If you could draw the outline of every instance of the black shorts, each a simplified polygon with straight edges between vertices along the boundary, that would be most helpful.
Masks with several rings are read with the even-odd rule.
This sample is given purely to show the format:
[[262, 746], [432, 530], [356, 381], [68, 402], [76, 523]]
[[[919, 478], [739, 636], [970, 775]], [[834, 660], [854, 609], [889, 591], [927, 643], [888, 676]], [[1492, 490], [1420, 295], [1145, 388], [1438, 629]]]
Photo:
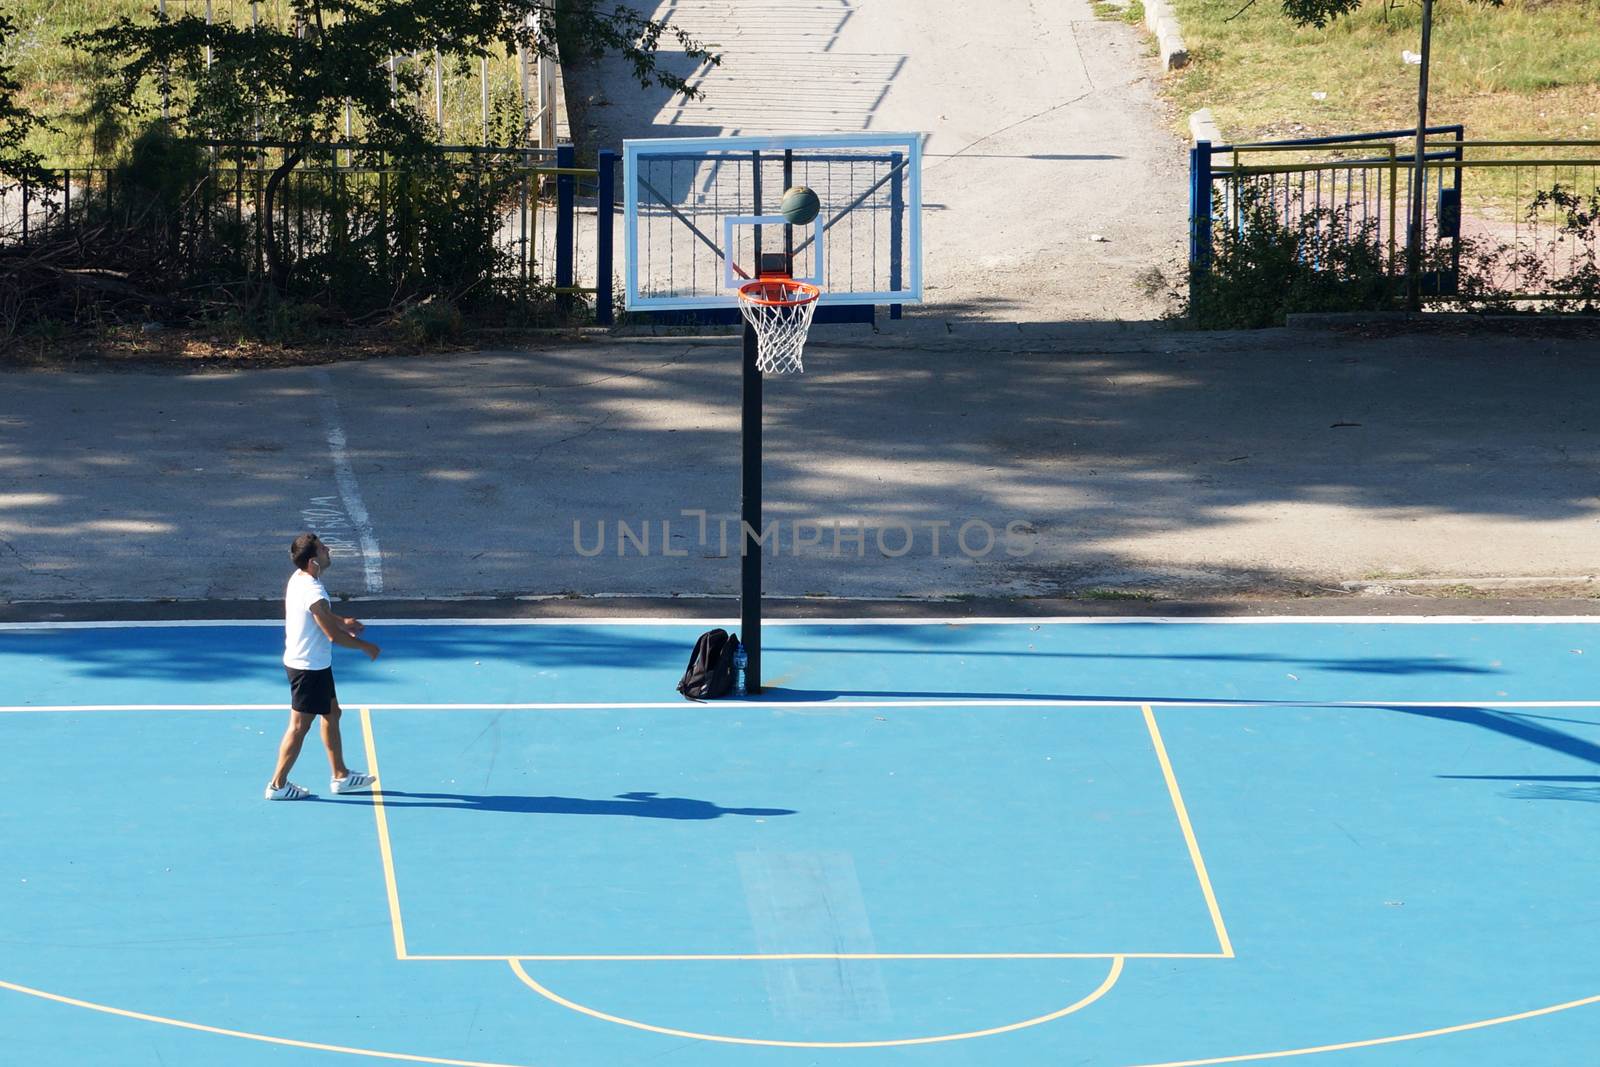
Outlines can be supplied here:
[[317, 715], [324, 715], [330, 712], [337, 699], [331, 666], [318, 670], [309, 670], [286, 667], [291, 694], [291, 705], [294, 711]]

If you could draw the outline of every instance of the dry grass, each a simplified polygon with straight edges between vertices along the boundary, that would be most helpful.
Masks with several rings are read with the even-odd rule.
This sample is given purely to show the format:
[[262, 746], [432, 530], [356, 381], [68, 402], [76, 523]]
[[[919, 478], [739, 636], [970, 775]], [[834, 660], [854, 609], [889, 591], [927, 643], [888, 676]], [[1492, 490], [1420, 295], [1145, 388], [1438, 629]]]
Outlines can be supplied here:
[[377, 358], [424, 356], [483, 350], [484, 345], [525, 348], [549, 343], [549, 332], [498, 332], [477, 337], [470, 331], [452, 341], [420, 345], [396, 327], [344, 328], [323, 338], [293, 343], [280, 343], [240, 336], [238, 332], [216, 327], [167, 328], [148, 333], [137, 324], [122, 325], [57, 331], [37, 336], [18, 336], [0, 343], [0, 369], [161, 370], [234, 370], [311, 365]]
[[[1183, 114], [1210, 106], [1227, 140], [1240, 141], [1408, 127], [1414, 123], [1418, 67], [1402, 63], [1401, 51], [1419, 49], [1420, 5], [1368, 3], [1359, 12], [1322, 30], [1294, 27], [1273, 0], [1261, 0], [1230, 22], [1243, 0], [1174, 0], [1192, 58], [1191, 66], [1170, 80], [1168, 92]], [[1600, 0], [1510, 0], [1499, 9], [1459, 0], [1440, 0], [1435, 9], [1429, 115], [1431, 123], [1465, 123], [1469, 139], [1531, 138], [1600, 139]]]

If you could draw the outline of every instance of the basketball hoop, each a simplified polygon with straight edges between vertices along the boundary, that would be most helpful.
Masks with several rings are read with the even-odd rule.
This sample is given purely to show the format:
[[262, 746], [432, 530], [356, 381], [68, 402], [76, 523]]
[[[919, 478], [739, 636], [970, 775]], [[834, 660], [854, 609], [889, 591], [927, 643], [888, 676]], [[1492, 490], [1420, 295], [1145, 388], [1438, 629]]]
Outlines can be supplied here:
[[763, 374], [778, 374], [803, 371], [802, 354], [809, 327], [821, 290], [816, 286], [789, 278], [772, 276], [745, 283], [739, 287], [738, 298], [742, 314], [755, 330], [757, 338], [757, 367]]

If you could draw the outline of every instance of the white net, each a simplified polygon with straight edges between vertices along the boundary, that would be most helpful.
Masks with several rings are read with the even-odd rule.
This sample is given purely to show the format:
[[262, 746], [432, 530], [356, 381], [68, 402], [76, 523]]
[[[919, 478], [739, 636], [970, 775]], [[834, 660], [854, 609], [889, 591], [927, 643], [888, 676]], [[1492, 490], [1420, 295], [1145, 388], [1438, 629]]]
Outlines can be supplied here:
[[739, 304], [744, 317], [755, 329], [757, 336], [757, 367], [763, 374], [782, 374], [803, 371], [802, 354], [808, 331], [820, 292], [817, 287], [788, 279], [767, 278], [745, 284], [739, 290]]

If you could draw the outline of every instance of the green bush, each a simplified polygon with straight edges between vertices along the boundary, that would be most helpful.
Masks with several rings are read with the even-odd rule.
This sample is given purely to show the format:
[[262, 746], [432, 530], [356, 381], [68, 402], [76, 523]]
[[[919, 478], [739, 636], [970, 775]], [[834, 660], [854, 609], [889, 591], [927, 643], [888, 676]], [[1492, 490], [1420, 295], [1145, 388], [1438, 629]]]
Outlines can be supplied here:
[[1298, 214], [1268, 200], [1262, 188], [1241, 186], [1230, 219], [1215, 223], [1213, 255], [1208, 269], [1193, 279], [1184, 314], [1200, 329], [1237, 329], [1282, 326], [1288, 313], [1383, 310], [1394, 307], [1404, 285], [1401, 277], [1391, 272], [1375, 221], [1353, 223], [1342, 208], [1317, 208]]
[[433, 344], [459, 336], [464, 328], [464, 320], [459, 308], [453, 304], [442, 301], [429, 301], [406, 310], [401, 317], [400, 324], [405, 334], [414, 344], [423, 345]]

